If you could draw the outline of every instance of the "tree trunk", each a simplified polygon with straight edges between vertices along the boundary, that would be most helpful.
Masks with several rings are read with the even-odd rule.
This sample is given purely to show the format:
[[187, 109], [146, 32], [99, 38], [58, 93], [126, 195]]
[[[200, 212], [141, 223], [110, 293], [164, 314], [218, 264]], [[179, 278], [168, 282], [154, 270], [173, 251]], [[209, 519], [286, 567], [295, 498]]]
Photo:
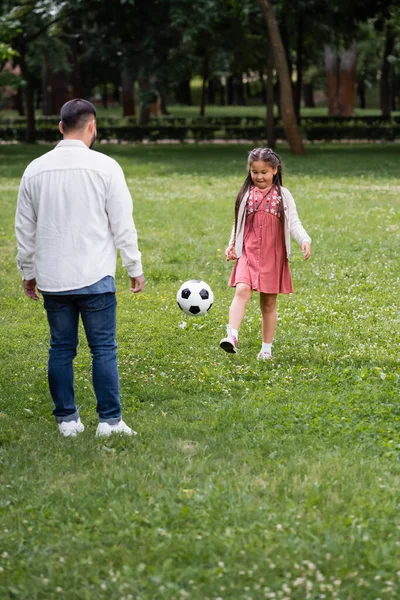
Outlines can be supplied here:
[[262, 69], [258, 71], [258, 74], [261, 87], [260, 92], [260, 97], [263, 104], [266, 104], [267, 100], [267, 93], [264, 78], [264, 73]]
[[50, 71], [49, 75], [50, 91], [51, 89], [50, 105], [51, 115], [59, 115], [62, 105], [70, 99], [69, 92], [66, 83], [66, 77], [64, 72], [57, 73]]
[[71, 51], [71, 59], [72, 67], [68, 76], [69, 79], [72, 86], [72, 98], [84, 98], [84, 94], [82, 78], [80, 55], [79, 45], [78, 42], [78, 38], [72, 38], [69, 43]]
[[275, 130], [274, 115], [274, 93], [273, 70], [274, 65], [273, 56], [273, 52], [271, 44], [268, 51], [267, 76], [266, 105], [266, 130], [267, 140], [268, 146], [272, 149], [274, 149], [276, 144]]
[[207, 104], [209, 105], [213, 105], [215, 104], [215, 100], [216, 84], [215, 77], [213, 77], [208, 81], [207, 98]]
[[328, 116], [336, 116], [338, 113], [338, 91], [339, 87], [338, 82], [338, 57], [336, 49], [329, 46], [325, 46], [324, 50], [325, 66], [327, 78], [327, 89], [328, 111]]
[[227, 79], [227, 102], [228, 106], [232, 106], [234, 101], [233, 82], [233, 76], [229, 75]]
[[220, 100], [220, 104], [221, 106], [225, 106], [226, 102], [226, 83], [224, 78], [221, 82], [219, 92]]
[[155, 95], [151, 91], [150, 81], [148, 77], [141, 77], [139, 80], [140, 93], [139, 94], [140, 107], [139, 118], [139, 125], [144, 126], [149, 124], [151, 114], [152, 110], [152, 106], [155, 102], [154, 103]]
[[241, 73], [237, 75], [236, 82], [236, 91], [237, 105], [242, 106], [246, 105], [245, 88], [243, 82], [242, 74]]
[[340, 116], [354, 116], [354, 106], [356, 83], [356, 69], [357, 49], [356, 44], [354, 41], [348, 50], [343, 51], [341, 55], [340, 66], [339, 106]]
[[382, 117], [390, 120], [392, 107], [392, 88], [391, 75], [392, 67], [388, 60], [389, 55], [392, 54], [395, 40], [394, 31], [390, 26], [387, 26], [381, 72], [380, 89], [380, 102], [382, 114]]
[[176, 103], [185, 105], [192, 106], [193, 104], [191, 93], [190, 82], [191, 78], [189, 74], [187, 77], [180, 82], [176, 90]]
[[103, 107], [104, 109], [108, 109], [108, 95], [107, 82], [103, 82], [103, 86], [102, 99]]
[[120, 94], [119, 85], [116, 83], [114, 83], [113, 96], [112, 95], [114, 105], [115, 103], [120, 104]]
[[297, 25], [297, 41], [296, 56], [297, 78], [295, 89], [294, 99], [296, 118], [298, 123], [300, 123], [301, 99], [302, 94], [303, 72], [303, 62], [304, 32], [303, 19], [302, 15], [299, 15]]
[[17, 92], [15, 101], [16, 109], [17, 111], [19, 116], [25, 116], [25, 111], [23, 99], [23, 94], [21, 86], [19, 86]]
[[357, 86], [357, 93], [359, 97], [359, 104], [361, 109], [365, 109], [366, 107], [366, 88], [364, 80], [360, 80]]
[[139, 120], [139, 125], [142, 126], [148, 125], [148, 124], [150, 120], [151, 109], [151, 105], [146, 104], [142, 104], [140, 107]]
[[304, 106], [308, 108], [315, 108], [314, 93], [314, 84], [311, 82], [303, 84], [303, 90]]
[[42, 114], [45, 116], [51, 115], [51, 91], [49, 79], [49, 69], [47, 59], [45, 56], [43, 60], [41, 72], [42, 94], [43, 103], [42, 104]]
[[123, 116], [135, 116], [134, 90], [134, 79], [132, 74], [129, 68], [124, 67], [121, 74], [122, 98]]
[[271, 0], [259, 0], [264, 13], [269, 34], [270, 43], [273, 49], [274, 64], [279, 76], [281, 105], [281, 117], [287, 141], [293, 154], [297, 155], [301, 155], [305, 152], [298, 125], [297, 124], [294, 108], [292, 88], [285, 52], [274, 12], [272, 7]]
[[22, 77], [26, 82], [25, 92], [26, 102], [26, 109], [27, 125], [25, 141], [28, 143], [32, 144], [36, 142], [36, 125], [35, 118], [34, 95], [34, 86], [33, 77], [29, 71], [25, 58], [25, 49], [20, 47], [18, 62], [20, 66]]
[[287, 15], [288, 15], [291, 7], [289, 5], [289, 0], [282, 0], [281, 6], [280, 19], [278, 26], [280, 33], [282, 42], [285, 52], [288, 69], [291, 78], [293, 67], [291, 58], [290, 45], [290, 41], [291, 31], [289, 31]]
[[252, 97], [252, 91], [251, 84], [249, 80], [247, 80], [245, 85], [245, 89], [246, 95], [245, 93], [246, 99], [251, 99]]
[[207, 54], [204, 58], [203, 69], [203, 77], [202, 90], [201, 97], [200, 112], [200, 116], [203, 117], [205, 116], [206, 94], [207, 92], [208, 74], [208, 58]]
[[167, 95], [163, 93], [164, 94], [160, 94], [160, 111], [163, 116], [167, 116], [170, 114], [167, 108]]
[[27, 123], [26, 142], [32, 144], [36, 142], [36, 124], [35, 120], [34, 97], [34, 91], [33, 78], [29, 75], [27, 78], [26, 93], [27, 115]]

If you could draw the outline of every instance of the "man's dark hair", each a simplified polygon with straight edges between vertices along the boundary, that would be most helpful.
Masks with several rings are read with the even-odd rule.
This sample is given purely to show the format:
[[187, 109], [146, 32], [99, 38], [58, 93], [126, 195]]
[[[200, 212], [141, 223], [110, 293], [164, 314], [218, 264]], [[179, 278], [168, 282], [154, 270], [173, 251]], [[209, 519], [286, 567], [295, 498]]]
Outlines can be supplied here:
[[96, 110], [92, 103], [84, 99], [76, 98], [78, 99], [73, 99], [65, 103], [62, 107], [60, 116], [64, 133], [70, 133], [71, 131], [75, 131], [82, 128], [91, 117], [96, 118]]

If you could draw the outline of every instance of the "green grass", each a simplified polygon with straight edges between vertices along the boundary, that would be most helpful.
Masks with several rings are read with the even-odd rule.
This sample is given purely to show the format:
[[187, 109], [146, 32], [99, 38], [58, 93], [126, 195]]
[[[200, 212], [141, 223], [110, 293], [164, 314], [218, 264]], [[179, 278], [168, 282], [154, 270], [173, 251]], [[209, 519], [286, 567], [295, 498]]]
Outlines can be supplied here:
[[[0, 461], [1, 467], [0, 598], [36, 600], [59, 598], [107, 600], [210, 599], [257, 600], [261, 598], [367, 600], [400, 597], [400, 550], [399, 257], [399, 178], [397, 145], [312, 145], [304, 158], [292, 157], [284, 147], [280, 150], [286, 170], [285, 183], [295, 196], [302, 221], [313, 238], [313, 258], [304, 264], [295, 242], [291, 267], [296, 293], [279, 299], [279, 319], [272, 363], [260, 364], [255, 360], [260, 344], [261, 323], [256, 297], [251, 301], [241, 330], [240, 353], [232, 358], [218, 348], [233, 293], [227, 286], [230, 267], [222, 257], [230, 230], [234, 196], [244, 177], [247, 146], [100, 146], [122, 164], [135, 202], [135, 215], [147, 280], [146, 290], [136, 298], [129, 294], [127, 277], [120, 267], [117, 272], [119, 358], [124, 419], [140, 433], [135, 439], [96, 440], [95, 402], [90, 382], [90, 357], [83, 334], [75, 367], [76, 395], [86, 432], [74, 440], [59, 437], [51, 413], [52, 405], [46, 382], [48, 331], [43, 305], [24, 298], [15, 263], [13, 220], [19, 179], [27, 163], [48, 147], [0, 146], [0, 242], [2, 359], [0, 363]], [[174, 299], [181, 282], [193, 277], [206, 279], [215, 292], [215, 305], [205, 319], [183, 318]]]

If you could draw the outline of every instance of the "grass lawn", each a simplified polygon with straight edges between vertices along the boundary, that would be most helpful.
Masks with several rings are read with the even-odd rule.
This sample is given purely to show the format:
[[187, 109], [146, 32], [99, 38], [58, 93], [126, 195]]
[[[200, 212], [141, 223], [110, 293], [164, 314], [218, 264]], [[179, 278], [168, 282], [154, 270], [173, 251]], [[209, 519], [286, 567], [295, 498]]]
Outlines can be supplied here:
[[[257, 297], [251, 300], [241, 331], [239, 355], [227, 355], [219, 349], [233, 292], [226, 286], [231, 268], [222, 256], [230, 232], [234, 198], [245, 174], [246, 146], [203, 145], [149, 146], [98, 146], [121, 163], [135, 202], [135, 215], [147, 280], [145, 291], [136, 298], [129, 293], [128, 280], [120, 266], [117, 272], [119, 357], [124, 419], [140, 433], [135, 439], [96, 440], [95, 402], [91, 386], [90, 357], [83, 334], [75, 367], [77, 401], [87, 430], [76, 440], [59, 437], [51, 412], [52, 404], [47, 387], [46, 366], [49, 336], [43, 305], [25, 299], [15, 261], [13, 222], [19, 180], [27, 163], [49, 147], [0, 146], [0, 286], [1, 352], [0, 371], [0, 462], [1, 466], [0, 591], [1, 599], [188, 600], [325, 599], [370, 600], [400, 597], [400, 538], [399, 269], [400, 191], [398, 145], [309, 145], [305, 158], [292, 157], [286, 148], [280, 151], [287, 171], [284, 180], [296, 199], [300, 215], [313, 240], [313, 258], [305, 264], [295, 242], [291, 266], [296, 293], [279, 299], [279, 319], [272, 363], [262, 364], [255, 361], [262, 335]], [[213, 289], [216, 303], [206, 317], [197, 319], [182, 316], [174, 297], [183, 280], [202, 277]]]

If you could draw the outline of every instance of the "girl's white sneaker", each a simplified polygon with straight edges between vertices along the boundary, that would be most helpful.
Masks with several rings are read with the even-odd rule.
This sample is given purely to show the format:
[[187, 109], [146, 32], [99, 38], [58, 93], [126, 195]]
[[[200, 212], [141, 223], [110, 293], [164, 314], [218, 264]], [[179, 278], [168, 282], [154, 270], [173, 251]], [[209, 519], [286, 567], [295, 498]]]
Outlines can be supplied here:
[[117, 424], [111, 425], [106, 422], [100, 422], [97, 428], [96, 433], [96, 437], [108, 437], [113, 434], [122, 434], [130, 436], [137, 435], [137, 432], [130, 428], [125, 424], [123, 420], [120, 420]]
[[260, 351], [257, 356], [257, 359], [260, 360], [264, 361], [266, 360], [270, 360], [272, 359], [272, 355], [270, 352], [266, 352]]
[[235, 336], [229, 335], [228, 337], [224, 338], [220, 341], [220, 347], [224, 350], [229, 353], [237, 353], [237, 339]]

